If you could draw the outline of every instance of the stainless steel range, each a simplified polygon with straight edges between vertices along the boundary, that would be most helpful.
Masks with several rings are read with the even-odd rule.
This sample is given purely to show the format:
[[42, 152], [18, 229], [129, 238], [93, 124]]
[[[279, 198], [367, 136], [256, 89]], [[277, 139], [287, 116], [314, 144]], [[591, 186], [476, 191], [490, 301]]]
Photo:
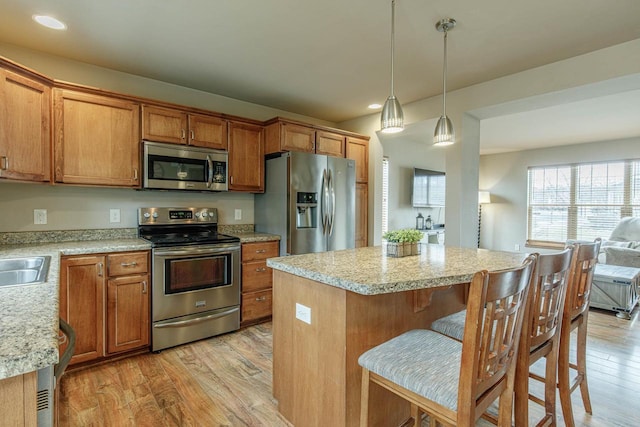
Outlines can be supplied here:
[[170, 347], [239, 329], [240, 321], [240, 242], [239, 238], [217, 233], [217, 209], [213, 208], [140, 208], [138, 218], [138, 236], [152, 243], [152, 351], [157, 351]]

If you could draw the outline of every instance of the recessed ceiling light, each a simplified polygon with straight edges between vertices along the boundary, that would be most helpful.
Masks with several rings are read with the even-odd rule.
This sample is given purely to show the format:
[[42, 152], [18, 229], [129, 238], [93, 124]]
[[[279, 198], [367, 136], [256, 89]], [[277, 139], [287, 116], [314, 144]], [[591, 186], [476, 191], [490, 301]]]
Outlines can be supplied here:
[[49, 28], [59, 30], [63, 30], [67, 28], [66, 24], [55, 18], [50, 16], [44, 15], [32, 15], [33, 20], [42, 25]]
[[368, 106], [369, 109], [378, 109], [382, 107], [382, 105], [377, 103], [373, 103]]

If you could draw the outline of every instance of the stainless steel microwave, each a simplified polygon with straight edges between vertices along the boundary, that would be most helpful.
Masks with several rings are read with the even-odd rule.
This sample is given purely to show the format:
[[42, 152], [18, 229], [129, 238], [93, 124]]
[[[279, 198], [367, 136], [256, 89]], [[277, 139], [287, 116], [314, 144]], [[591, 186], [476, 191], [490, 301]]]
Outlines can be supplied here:
[[228, 155], [226, 151], [180, 145], [143, 141], [143, 161], [144, 173], [143, 188], [148, 189], [207, 191], [228, 191]]

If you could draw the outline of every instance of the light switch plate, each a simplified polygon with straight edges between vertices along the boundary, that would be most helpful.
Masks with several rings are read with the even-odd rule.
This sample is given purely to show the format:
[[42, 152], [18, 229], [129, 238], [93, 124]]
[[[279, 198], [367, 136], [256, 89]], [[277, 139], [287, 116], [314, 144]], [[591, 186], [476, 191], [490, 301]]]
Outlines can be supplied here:
[[121, 213], [120, 209], [110, 209], [110, 223], [120, 223], [121, 219], [120, 217]]
[[311, 324], [311, 308], [298, 303], [296, 303], [296, 318], [308, 324]]
[[242, 218], [242, 210], [240, 209], [235, 209], [235, 220], [241, 220]]
[[34, 224], [39, 224], [39, 225], [43, 224], [47, 224], [47, 210], [45, 209], [34, 209]]

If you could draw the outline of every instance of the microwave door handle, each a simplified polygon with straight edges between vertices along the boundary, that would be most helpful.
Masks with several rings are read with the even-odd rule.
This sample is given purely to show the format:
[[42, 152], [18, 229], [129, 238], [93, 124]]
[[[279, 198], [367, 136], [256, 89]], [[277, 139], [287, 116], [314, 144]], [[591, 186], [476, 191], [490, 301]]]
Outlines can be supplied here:
[[208, 170], [207, 178], [206, 187], [210, 188], [213, 182], [213, 163], [211, 158], [209, 154], [208, 153], [206, 157]]

